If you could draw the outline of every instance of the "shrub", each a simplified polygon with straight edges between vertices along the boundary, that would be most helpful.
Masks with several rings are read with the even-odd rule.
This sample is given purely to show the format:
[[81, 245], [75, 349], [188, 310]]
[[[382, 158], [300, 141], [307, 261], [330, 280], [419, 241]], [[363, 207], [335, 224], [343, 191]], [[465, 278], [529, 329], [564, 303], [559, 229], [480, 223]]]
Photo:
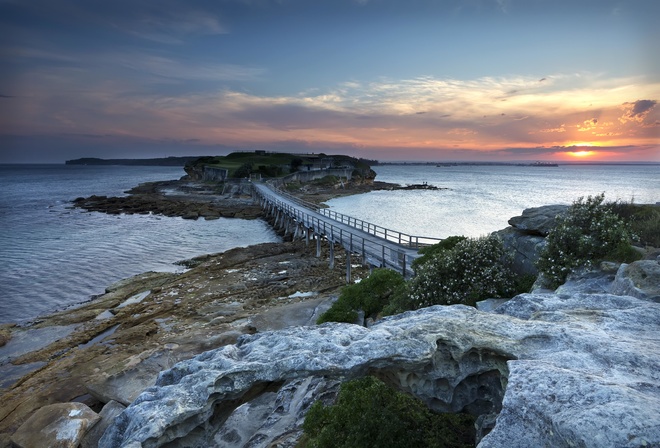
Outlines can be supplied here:
[[604, 193], [593, 197], [589, 196], [586, 200], [582, 197], [573, 203], [566, 213], [557, 217], [556, 224], [549, 234], [546, 239], [547, 244], [541, 253], [536, 266], [548, 282], [548, 287], [556, 287], [563, 283], [570, 272], [578, 267], [589, 267], [609, 255], [615, 257], [617, 253], [622, 254], [628, 253], [630, 242], [630, 234], [622, 218], [615, 214], [610, 207], [603, 205]]
[[419, 252], [422, 256], [413, 261], [412, 268], [416, 271], [419, 266], [425, 263], [430, 260], [433, 256], [439, 253], [444, 251], [453, 249], [457, 244], [467, 238], [463, 236], [451, 236], [447, 238], [436, 244], [420, 249]]
[[630, 232], [634, 235], [636, 240], [640, 245], [645, 246], [660, 247], [660, 206], [652, 204], [635, 204], [631, 202], [617, 201], [615, 202], [606, 204], [612, 211], [629, 225]]
[[232, 177], [237, 178], [244, 178], [249, 177], [252, 171], [252, 164], [250, 163], [245, 163], [238, 167], [234, 172]]
[[342, 300], [341, 297], [333, 303], [331, 307], [317, 318], [317, 324], [321, 324], [327, 322], [333, 322], [354, 323], [357, 321], [358, 315], [357, 310], [346, 300]]
[[303, 425], [304, 435], [299, 444], [298, 448], [326, 448], [409, 447], [454, 448], [473, 447], [475, 439], [474, 417], [466, 414], [434, 414], [418, 399], [390, 388], [381, 381], [370, 376], [344, 383], [341, 387], [336, 404], [331, 406], [325, 406], [319, 401], [313, 404], [308, 412]]
[[459, 241], [452, 249], [441, 251], [434, 255], [426, 262], [418, 266], [417, 274], [410, 282], [410, 306], [415, 309], [436, 304], [446, 305], [463, 304], [474, 306], [477, 301], [495, 297], [510, 297], [514, 291], [513, 274], [510, 268], [510, 257], [505, 254], [502, 243], [497, 237], [491, 236], [479, 238], [470, 238]]
[[338, 299], [331, 308], [319, 317], [317, 324], [332, 321], [354, 323], [357, 317], [357, 310], [363, 310], [366, 316], [375, 316], [380, 313], [394, 295], [399, 294], [404, 290], [405, 282], [401, 275], [389, 269], [375, 269], [369, 276], [358, 283], [352, 284], [344, 287]]
[[311, 183], [318, 186], [323, 186], [327, 187], [335, 185], [340, 181], [339, 177], [332, 175], [328, 175], [318, 179], [314, 179]]

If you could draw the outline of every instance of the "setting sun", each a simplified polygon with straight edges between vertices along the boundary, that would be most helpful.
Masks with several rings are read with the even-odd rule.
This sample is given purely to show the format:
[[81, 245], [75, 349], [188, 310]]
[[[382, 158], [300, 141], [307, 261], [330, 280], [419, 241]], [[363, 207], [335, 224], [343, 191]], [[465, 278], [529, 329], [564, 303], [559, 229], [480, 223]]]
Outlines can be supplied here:
[[572, 155], [573, 156], [583, 158], [581, 157], [586, 157], [591, 156], [595, 154], [595, 151], [580, 150], [580, 151], [569, 152], [568, 154]]

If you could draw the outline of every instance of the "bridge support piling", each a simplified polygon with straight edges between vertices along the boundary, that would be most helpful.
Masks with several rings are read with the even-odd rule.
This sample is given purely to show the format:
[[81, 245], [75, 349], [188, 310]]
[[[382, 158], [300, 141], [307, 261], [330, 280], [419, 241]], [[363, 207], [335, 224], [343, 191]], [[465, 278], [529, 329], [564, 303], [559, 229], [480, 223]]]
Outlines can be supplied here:
[[351, 279], [351, 252], [347, 250], [346, 253], [346, 283], [350, 285]]
[[317, 233], [314, 235], [316, 239], [316, 256], [317, 258], [321, 256], [321, 239], [320, 234]]
[[330, 254], [329, 267], [330, 269], [334, 269], [335, 260], [334, 257], [334, 243], [331, 241], [329, 241], [329, 256]]

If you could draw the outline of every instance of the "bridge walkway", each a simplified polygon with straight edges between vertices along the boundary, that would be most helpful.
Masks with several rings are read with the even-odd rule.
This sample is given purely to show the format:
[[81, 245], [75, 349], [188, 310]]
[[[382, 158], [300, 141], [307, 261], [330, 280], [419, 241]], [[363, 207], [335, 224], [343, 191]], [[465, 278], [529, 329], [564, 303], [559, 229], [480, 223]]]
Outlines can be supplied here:
[[330, 265], [334, 267], [334, 246], [337, 244], [345, 249], [347, 258], [347, 281], [350, 281], [351, 254], [359, 255], [365, 264], [392, 269], [409, 278], [413, 274], [411, 263], [420, 256], [418, 250], [422, 247], [439, 242], [439, 239], [413, 236], [381, 227], [370, 223], [325, 209], [320, 209], [314, 204], [306, 203], [279, 190], [275, 190], [265, 183], [255, 182], [253, 184], [255, 198], [266, 211], [275, 218], [274, 227], [285, 227], [285, 233], [291, 232], [295, 237], [304, 234], [308, 242], [312, 236], [316, 239], [318, 257], [320, 254], [321, 239], [325, 238], [330, 244]]

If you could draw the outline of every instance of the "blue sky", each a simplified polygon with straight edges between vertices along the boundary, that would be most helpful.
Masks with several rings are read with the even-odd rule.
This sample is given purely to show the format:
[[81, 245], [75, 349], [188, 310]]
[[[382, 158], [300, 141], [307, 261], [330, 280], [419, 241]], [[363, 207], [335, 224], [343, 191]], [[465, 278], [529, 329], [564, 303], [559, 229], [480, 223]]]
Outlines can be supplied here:
[[405, 1], [383, 0], [240, 0], [192, 1], [0, 0], [0, 162], [59, 162], [76, 157], [144, 157], [221, 154], [234, 150], [263, 149], [278, 151], [342, 153], [384, 160], [566, 160], [579, 159], [660, 161], [659, 132], [660, 60], [656, 46], [660, 40], [660, 1], [501, 0]]

